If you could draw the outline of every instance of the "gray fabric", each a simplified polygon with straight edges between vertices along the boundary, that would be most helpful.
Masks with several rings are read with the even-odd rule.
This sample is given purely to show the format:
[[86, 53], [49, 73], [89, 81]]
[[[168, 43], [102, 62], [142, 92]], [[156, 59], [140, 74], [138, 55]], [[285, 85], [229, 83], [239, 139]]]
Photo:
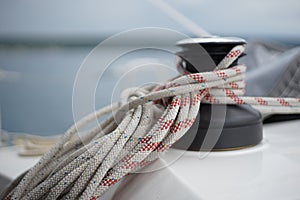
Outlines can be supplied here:
[[8, 186], [11, 181], [10, 179], [2, 175], [0, 175], [0, 194], [3, 190], [4, 192], [4, 189]]
[[300, 78], [300, 47], [290, 48], [276, 44], [255, 42], [249, 44], [246, 50], [247, 56], [241, 59], [241, 63], [245, 63], [248, 67], [248, 70], [246, 74], [246, 95], [253, 96], [269, 96], [274, 97], [278, 96], [289, 97], [299, 97], [300, 91], [300, 86], [299, 82]]
[[290, 48], [281, 44], [274, 43], [263, 41], [251, 41], [247, 44], [246, 49], [245, 53], [248, 55], [240, 59], [242, 63], [246, 63], [248, 68], [248, 72], [252, 72], [251, 71], [261, 67], [264, 64], [275, 58], [282, 53], [290, 49]]

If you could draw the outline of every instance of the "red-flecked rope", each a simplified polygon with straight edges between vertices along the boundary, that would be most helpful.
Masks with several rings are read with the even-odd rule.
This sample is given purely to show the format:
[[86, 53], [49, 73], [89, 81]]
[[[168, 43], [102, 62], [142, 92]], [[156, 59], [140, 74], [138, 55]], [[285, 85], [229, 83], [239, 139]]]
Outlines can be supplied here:
[[[215, 71], [202, 73], [188, 74], [188, 73], [173, 80], [160, 87], [136, 88], [126, 90], [123, 94], [122, 101], [118, 104], [104, 108], [87, 116], [70, 128], [56, 145], [33, 167], [29, 170], [21, 180], [17, 180], [6, 198], [7, 199], [96, 199], [101, 196], [112, 186], [129, 173], [133, 172], [147, 165], [157, 159], [159, 154], [167, 150], [175, 142], [185, 134], [194, 122], [202, 102], [216, 104], [249, 104], [263, 113], [300, 113], [300, 99], [292, 98], [244, 97], [244, 74], [247, 66], [238, 65], [228, 68], [244, 51], [244, 46], [240, 45], [233, 48], [217, 67]], [[115, 116], [120, 119], [117, 123], [112, 116], [81, 138], [77, 134], [79, 129], [102, 116], [115, 111]]]

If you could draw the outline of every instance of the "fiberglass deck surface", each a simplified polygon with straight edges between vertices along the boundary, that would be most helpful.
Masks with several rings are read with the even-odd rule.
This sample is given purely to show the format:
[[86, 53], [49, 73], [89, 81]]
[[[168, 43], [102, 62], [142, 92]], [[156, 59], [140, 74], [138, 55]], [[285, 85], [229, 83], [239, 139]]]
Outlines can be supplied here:
[[[134, 199], [141, 199], [145, 200], [156, 199], [204, 199], [299, 199], [300, 195], [299, 187], [300, 183], [300, 136], [299, 132], [300, 124], [300, 120], [269, 124], [264, 126], [264, 138], [262, 143], [254, 147], [240, 150], [221, 152], [211, 152], [207, 154], [196, 152], [184, 152], [179, 150], [171, 149], [163, 156], [161, 161], [156, 162], [144, 170], [148, 173], [141, 173], [133, 176], [129, 176], [123, 181], [118, 184], [106, 195], [104, 199]], [[16, 147], [5, 147], [0, 149], [0, 174], [4, 175], [12, 179], [16, 177], [35, 163], [39, 157], [21, 157], [17, 155]], [[163, 163], [168, 163], [168, 166], [158, 170], [154, 170], [166, 165]]]

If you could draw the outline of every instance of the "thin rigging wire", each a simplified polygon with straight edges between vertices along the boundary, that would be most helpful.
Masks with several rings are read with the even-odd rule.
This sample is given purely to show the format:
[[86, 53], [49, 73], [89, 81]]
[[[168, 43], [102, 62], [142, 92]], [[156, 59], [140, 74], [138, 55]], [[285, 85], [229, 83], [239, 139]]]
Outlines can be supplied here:
[[190, 31], [194, 34], [199, 37], [212, 37], [212, 35], [207, 31], [201, 27], [197, 24], [192, 21], [181, 13], [176, 10], [176, 9], [165, 2], [161, 0], [148, 0], [148, 2], [149, 2], [158, 8], [186, 29]]

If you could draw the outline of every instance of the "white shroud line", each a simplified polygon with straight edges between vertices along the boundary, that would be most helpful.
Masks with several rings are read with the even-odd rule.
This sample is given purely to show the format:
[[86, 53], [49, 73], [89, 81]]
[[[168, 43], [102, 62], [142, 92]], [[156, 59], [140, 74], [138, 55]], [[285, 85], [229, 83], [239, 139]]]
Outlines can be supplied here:
[[182, 14], [165, 2], [161, 0], [149, 0], [147, 1], [154, 5], [170, 17], [182, 26], [189, 30], [194, 34], [199, 37], [212, 37], [212, 35], [207, 31], [202, 28], [197, 24], [192, 21], [188, 18]]

